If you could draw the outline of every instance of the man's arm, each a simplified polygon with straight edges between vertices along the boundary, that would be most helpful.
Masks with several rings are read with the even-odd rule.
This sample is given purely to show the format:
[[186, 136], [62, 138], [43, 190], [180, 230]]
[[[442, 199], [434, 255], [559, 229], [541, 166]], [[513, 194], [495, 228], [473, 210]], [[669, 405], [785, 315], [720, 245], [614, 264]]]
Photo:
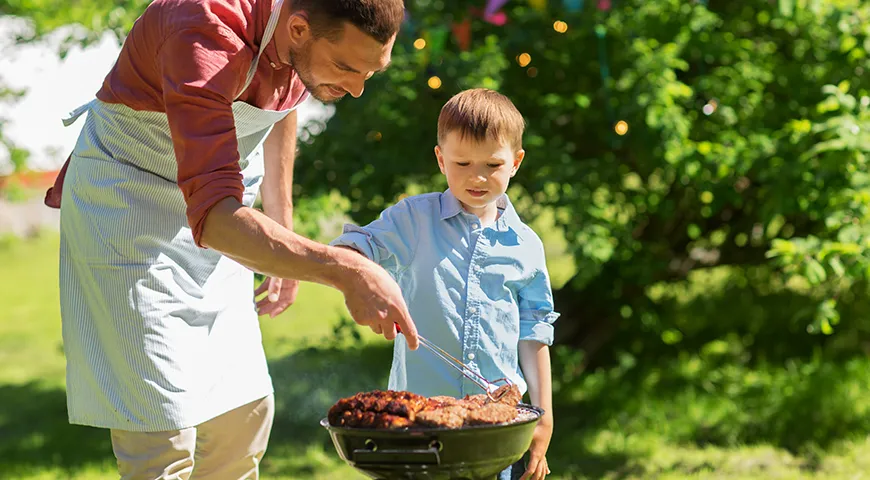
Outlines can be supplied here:
[[227, 256], [255, 271], [274, 277], [315, 282], [330, 286], [343, 292], [349, 312], [359, 325], [379, 328], [386, 338], [392, 340], [397, 334], [394, 322], [399, 324], [411, 348], [417, 349], [417, 332], [397, 284], [384, 269], [359, 254], [344, 249], [324, 245], [295, 234], [256, 209], [243, 206], [236, 198], [226, 197], [210, 209], [203, 225], [202, 244]]
[[[283, 119], [275, 124], [264, 144], [264, 156], [265, 172], [261, 189], [263, 208], [266, 215], [288, 229], [293, 231], [293, 205], [292, 192], [294, 164], [296, 151], [297, 128], [297, 113], [295, 109]], [[282, 313], [295, 302], [299, 287], [298, 280], [269, 277], [255, 290], [255, 297], [267, 292], [265, 297], [259, 300], [256, 305], [258, 314], [273, 317]]]
[[265, 172], [261, 189], [263, 208], [266, 215], [288, 229], [293, 230], [293, 211], [292, 196], [293, 176], [297, 139], [297, 113], [295, 109], [287, 115], [284, 119], [275, 124], [264, 144], [264, 154]]

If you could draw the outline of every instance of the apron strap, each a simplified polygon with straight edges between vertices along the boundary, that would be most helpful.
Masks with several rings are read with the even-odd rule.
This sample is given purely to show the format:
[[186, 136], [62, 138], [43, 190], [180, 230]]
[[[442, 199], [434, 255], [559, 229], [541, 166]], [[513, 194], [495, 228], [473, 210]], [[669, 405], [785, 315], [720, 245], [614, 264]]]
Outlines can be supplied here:
[[255, 75], [260, 58], [266, 46], [272, 38], [280, 16], [280, 13], [284, 0], [277, 0], [273, 8], [257, 53], [248, 71], [245, 84], [237, 96], [236, 99], [249, 87]]
[[66, 128], [67, 127], [73, 124], [84, 113], [90, 109], [92, 105], [96, 100], [93, 100], [89, 102], [78, 107], [68, 114], [69, 115], [61, 120]]

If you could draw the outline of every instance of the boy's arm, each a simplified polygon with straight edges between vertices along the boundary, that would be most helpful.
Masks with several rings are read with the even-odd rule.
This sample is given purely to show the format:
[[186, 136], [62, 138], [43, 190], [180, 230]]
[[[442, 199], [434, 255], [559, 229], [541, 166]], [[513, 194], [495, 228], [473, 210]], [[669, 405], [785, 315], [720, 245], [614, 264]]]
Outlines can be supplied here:
[[518, 292], [518, 299], [520, 318], [520, 337], [518, 352], [520, 366], [528, 385], [528, 392], [532, 404], [543, 409], [544, 413], [534, 431], [527, 471], [523, 475], [522, 480], [543, 478], [550, 473], [546, 458], [546, 453], [553, 433], [554, 421], [552, 402], [552, 383], [549, 347], [553, 342], [554, 332], [553, 324], [559, 315], [554, 309], [552, 292], [545, 263], [541, 251], [541, 264], [531, 281]]
[[[519, 345], [519, 362], [528, 386], [528, 392], [532, 404], [544, 410], [544, 414], [539, 421], [539, 427], [546, 427], [551, 435], [554, 422], [552, 403], [551, 363], [548, 345], [532, 340], [520, 340]], [[549, 436], [544, 440], [549, 444]]]
[[550, 471], [546, 457], [546, 453], [552, 437], [554, 426], [554, 418], [552, 404], [551, 365], [548, 345], [532, 340], [520, 340], [519, 345], [519, 359], [521, 368], [528, 385], [528, 392], [532, 404], [541, 408], [544, 412], [535, 429], [529, 451], [529, 463], [522, 479], [543, 479]]
[[404, 200], [383, 211], [378, 219], [363, 227], [349, 224], [345, 225], [341, 236], [332, 241], [329, 245], [354, 250], [386, 269], [394, 278], [398, 278], [400, 272], [411, 263], [416, 250], [416, 242], [419, 237], [416, 223], [410, 202]]

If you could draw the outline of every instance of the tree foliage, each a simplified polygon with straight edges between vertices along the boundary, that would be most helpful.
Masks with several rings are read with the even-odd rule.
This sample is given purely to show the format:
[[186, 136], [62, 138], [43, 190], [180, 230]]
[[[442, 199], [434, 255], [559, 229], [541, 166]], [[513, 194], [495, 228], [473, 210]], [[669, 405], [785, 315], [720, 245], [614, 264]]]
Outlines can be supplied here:
[[[507, 3], [508, 24], [496, 27], [472, 15], [472, 47], [463, 52], [452, 37], [441, 52], [412, 46], [416, 38], [432, 38], [442, 24], [463, 21], [477, 2], [418, 1], [409, 5], [413, 24], [402, 32], [389, 72], [372, 80], [363, 98], [340, 103], [326, 130], [303, 149], [298, 177], [304, 195], [347, 186], [355, 220], [366, 223], [413, 184], [427, 189], [444, 187], [432, 155], [438, 110], [453, 93], [475, 85], [496, 88], [512, 98], [527, 119], [526, 162], [514, 181], [517, 191], [534, 200], [523, 214], [533, 217], [540, 208], [552, 208], [572, 247], [578, 274], [559, 292], [560, 307], [572, 321], [559, 326], [562, 334], [582, 345], [592, 326], [669, 331], [648, 292], [652, 284], [682, 280], [694, 270], [713, 266], [766, 264], [779, 268], [790, 286], [816, 302], [803, 321], [810, 332], [830, 333], [838, 320], [837, 295], [869, 274], [866, 155], [870, 148], [869, 84], [870, 4], [858, 1], [799, 0], [789, 9], [771, 1], [713, 2], [625, 0], [605, 12], [588, 5], [582, 11], [568, 12], [556, 1], [541, 11], [522, 1]], [[554, 27], [558, 19], [568, 24], [563, 34]], [[625, 135], [614, 133], [618, 121], [624, 121]], [[440, 89], [428, 85], [432, 76], [440, 78]]]
[[[593, 350], [597, 338], [628, 330], [654, 332], [665, 345], [680, 341], [677, 327], [666, 317], [651, 288], [664, 282], [681, 282], [698, 270], [721, 266], [772, 268], [777, 280], [809, 302], [796, 319], [809, 331], [830, 334], [842, 316], [841, 299], [870, 276], [867, 155], [870, 150], [870, 59], [870, 4], [857, 0], [710, 0], [616, 0], [607, 12], [588, 0], [579, 11], [570, 11], [560, 2], [511, 0], [504, 7], [509, 22], [499, 27], [481, 19], [482, 0], [408, 0], [409, 19], [393, 51], [393, 67], [369, 81], [363, 98], [341, 101], [327, 128], [303, 145], [297, 171], [297, 196], [323, 198], [338, 189], [349, 199], [354, 220], [366, 223], [403, 194], [445, 187], [432, 155], [438, 111], [446, 100], [461, 89], [480, 86], [498, 89], [513, 99], [527, 120], [526, 159], [512, 190], [525, 207], [521, 213], [528, 219], [549, 208], [569, 240], [578, 272], [556, 295], [564, 320], [558, 330], [563, 339]], [[135, 0], [118, 3], [92, 0], [68, 3], [45, 0], [0, 1], [0, 12], [32, 19], [34, 38], [63, 24], [77, 23], [86, 27], [74, 41], [87, 41], [110, 29], [121, 38], [147, 2]], [[465, 19], [471, 21], [471, 45], [464, 51], [449, 29]], [[413, 45], [420, 37], [428, 43], [422, 50]], [[618, 121], [627, 132], [614, 132]]]

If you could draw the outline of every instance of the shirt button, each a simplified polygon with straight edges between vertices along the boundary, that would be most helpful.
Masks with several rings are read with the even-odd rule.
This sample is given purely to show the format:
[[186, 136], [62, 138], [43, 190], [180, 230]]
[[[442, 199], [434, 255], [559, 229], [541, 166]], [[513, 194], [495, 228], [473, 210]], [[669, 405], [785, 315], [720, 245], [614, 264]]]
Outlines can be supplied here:
[[477, 229], [479, 225], [476, 223], [472, 223], [471, 228], [473, 229]]
[[472, 315], [476, 314], [477, 310], [475, 307], [471, 307], [469, 310], [469, 313]]
[[273, 68], [276, 68], [276, 64], [274, 62], [270, 62], [270, 66]]
[[469, 360], [474, 360], [475, 356], [475, 354], [473, 353], [469, 353], [467, 357], [468, 357]]

